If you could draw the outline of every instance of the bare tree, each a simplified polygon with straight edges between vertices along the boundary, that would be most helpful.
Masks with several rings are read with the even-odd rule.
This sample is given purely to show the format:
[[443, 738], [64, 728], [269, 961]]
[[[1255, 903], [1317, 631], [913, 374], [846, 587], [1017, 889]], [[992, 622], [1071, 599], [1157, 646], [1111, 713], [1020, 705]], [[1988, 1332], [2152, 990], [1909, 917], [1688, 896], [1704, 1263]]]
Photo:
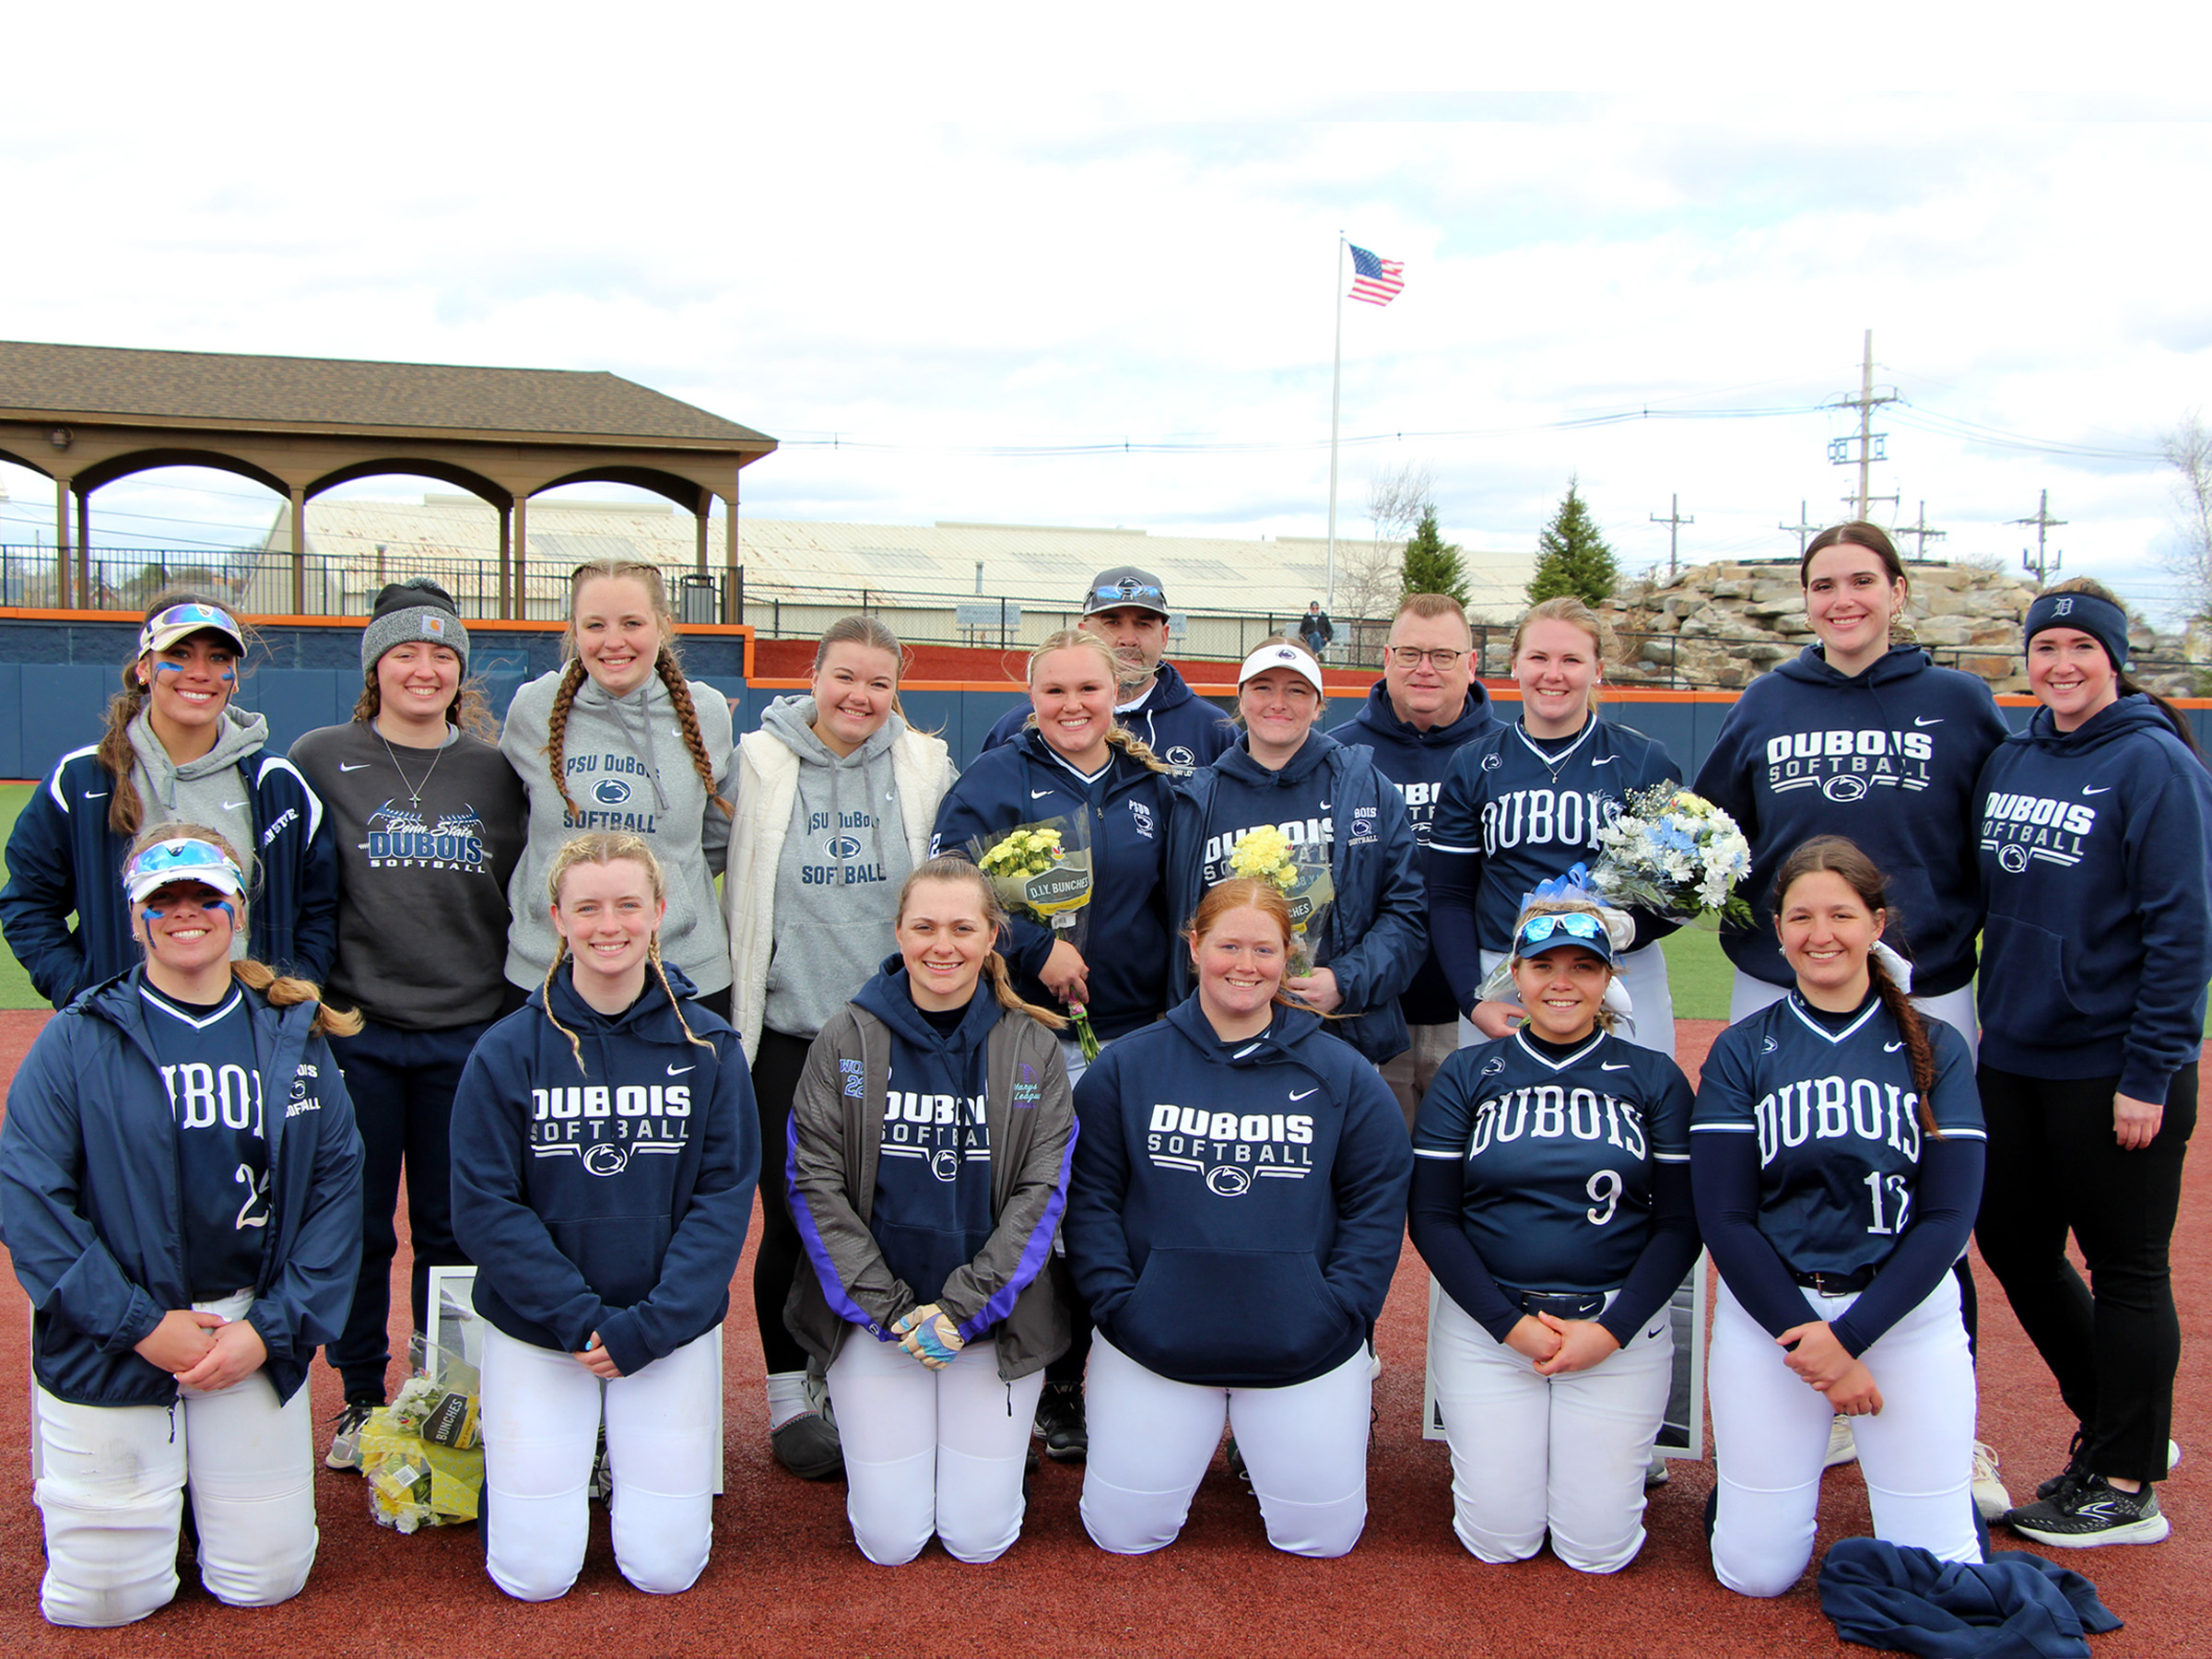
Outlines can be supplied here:
[[1433, 491], [1433, 477], [1426, 465], [1408, 461], [1391, 472], [1372, 475], [1367, 498], [1371, 536], [1366, 544], [1339, 543], [1342, 569], [1338, 584], [1338, 638], [1345, 641], [1349, 665], [1380, 666], [1382, 647], [1399, 597], [1400, 560], [1405, 541], [1418, 523]]
[[2200, 411], [2193, 410], [2161, 441], [2161, 455], [2178, 476], [2172, 483], [2178, 538], [2164, 559], [2169, 571], [2185, 584], [2184, 604], [2191, 620], [2212, 617], [2212, 429], [2206, 427]]

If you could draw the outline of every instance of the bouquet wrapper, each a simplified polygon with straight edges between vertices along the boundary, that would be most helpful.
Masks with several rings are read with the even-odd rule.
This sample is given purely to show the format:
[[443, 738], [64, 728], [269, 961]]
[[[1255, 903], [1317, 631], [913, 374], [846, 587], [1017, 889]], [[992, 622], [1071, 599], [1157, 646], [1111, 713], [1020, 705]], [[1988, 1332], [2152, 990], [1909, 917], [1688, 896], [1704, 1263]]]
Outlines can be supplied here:
[[1048, 926], [1081, 951], [1088, 935], [1088, 908], [1093, 893], [1093, 856], [1088, 812], [1031, 822], [970, 839], [968, 854], [991, 881], [1007, 912]]
[[458, 1524], [477, 1519], [484, 1476], [479, 1421], [478, 1372], [460, 1353], [441, 1347], [424, 1355], [428, 1372], [408, 1379], [390, 1405], [373, 1411], [359, 1431], [358, 1444], [371, 1517], [377, 1524], [408, 1535], [424, 1526]]
[[1286, 977], [1301, 977], [1312, 974], [1318, 964], [1315, 958], [1335, 898], [1333, 877], [1324, 849], [1315, 848], [1311, 857], [1300, 856], [1294, 867], [1294, 880], [1285, 895], [1290, 910], [1293, 932]]

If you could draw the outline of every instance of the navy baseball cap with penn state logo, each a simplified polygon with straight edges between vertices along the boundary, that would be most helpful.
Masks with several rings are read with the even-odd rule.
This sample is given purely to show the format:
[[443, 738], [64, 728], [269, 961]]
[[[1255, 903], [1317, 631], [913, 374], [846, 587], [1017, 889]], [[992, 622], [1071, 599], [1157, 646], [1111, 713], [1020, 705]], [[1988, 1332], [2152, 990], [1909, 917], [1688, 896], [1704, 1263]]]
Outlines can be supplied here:
[[1093, 577], [1086, 592], [1083, 616], [1120, 608], [1135, 608], [1149, 611], [1166, 618], [1171, 615], [1160, 579], [1155, 574], [1137, 568], [1124, 566], [1102, 571]]

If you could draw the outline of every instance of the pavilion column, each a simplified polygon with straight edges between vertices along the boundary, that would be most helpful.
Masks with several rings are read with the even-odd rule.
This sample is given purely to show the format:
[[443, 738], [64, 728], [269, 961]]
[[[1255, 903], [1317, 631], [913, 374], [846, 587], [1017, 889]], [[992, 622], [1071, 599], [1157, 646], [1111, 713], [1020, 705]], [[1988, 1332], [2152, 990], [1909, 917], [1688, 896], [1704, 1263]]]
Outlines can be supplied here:
[[289, 490], [292, 569], [291, 592], [291, 615], [305, 616], [305, 571], [306, 535], [304, 522], [305, 498], [302, 487], [295, 486]]
[[739, 476], [734, 468], [732, 487], [725, 500], [724, 580], [723, 586], [723, 619], [726, 624], [742, 621], [742, 576], [740, 561], [739, 510]]
[[55, 479], [56, 590], [55, 596], [57, 608], [72, 607], [70, 563], [71, 541], [69, 512], [73, 486], [73, 477], [57, 476]]
[[88, 491], [78, 491], [76, 498], [76, 518], [77, 589], [83, 608], [91, 608], [96, 601], [91, 578], [89, 550]]
[[704, 576], [709, 573], [709, 547], [711, 514], [716, 493], [710, 488], [700, 488], [695, 496], [696, 535], [695, 568], [698, 574]]
[[512, 617], [511, 594], [512, 522], [513, 508], [512, 503], [500, 508], [499, 524], [499, 582], [498, 616], [503, 620]]
[[528, 618], [526, 512], [527, 497], [518, 494], [513, 501], [512, 555], [515, 596], [515, 617], [522, 619]]

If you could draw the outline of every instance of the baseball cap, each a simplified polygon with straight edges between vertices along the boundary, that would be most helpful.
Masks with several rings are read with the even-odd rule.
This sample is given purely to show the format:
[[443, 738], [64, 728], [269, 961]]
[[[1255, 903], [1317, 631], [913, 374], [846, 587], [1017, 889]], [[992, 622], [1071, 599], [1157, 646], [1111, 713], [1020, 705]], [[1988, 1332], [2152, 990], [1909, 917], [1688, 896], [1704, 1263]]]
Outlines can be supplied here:
[[171, 606], [147, 619], [142, 627], [138, 643], [139, 655], [165, 650], [201, 631], [215, 631], [227, 637], [241, 658], [247, 653], [242, 629], [228, 612], [212, 605], [193, 601]]
[[240, 867], [218, 847], [202, 839], [186, 837], [147, 845], [131, 859], [124, 872], [124, 883], [129, 899], [135, 902], [169, 885], [185, 881], [198, 882], [234, 897], [242, 895], [244, 883]]
[[1324, 693], [1323, 684], [1311, 654], [1298, 647], [1280, 642], [1263, 645], [1253, 650], [1244, 660], [1238, 672], [1237, 682], [1240, 686], [1258, 674], [1276, 668], [1288, 668], [1304, 677], [1318, 693]]
[[1158, 575], [1135, 567], [1124, 566], [1102, 571], [1093, 577], [1085, 595], [1083, 616], [1123, 607], [1147, 610], [1165, 618], [1171, 615], [1161, 582]]

